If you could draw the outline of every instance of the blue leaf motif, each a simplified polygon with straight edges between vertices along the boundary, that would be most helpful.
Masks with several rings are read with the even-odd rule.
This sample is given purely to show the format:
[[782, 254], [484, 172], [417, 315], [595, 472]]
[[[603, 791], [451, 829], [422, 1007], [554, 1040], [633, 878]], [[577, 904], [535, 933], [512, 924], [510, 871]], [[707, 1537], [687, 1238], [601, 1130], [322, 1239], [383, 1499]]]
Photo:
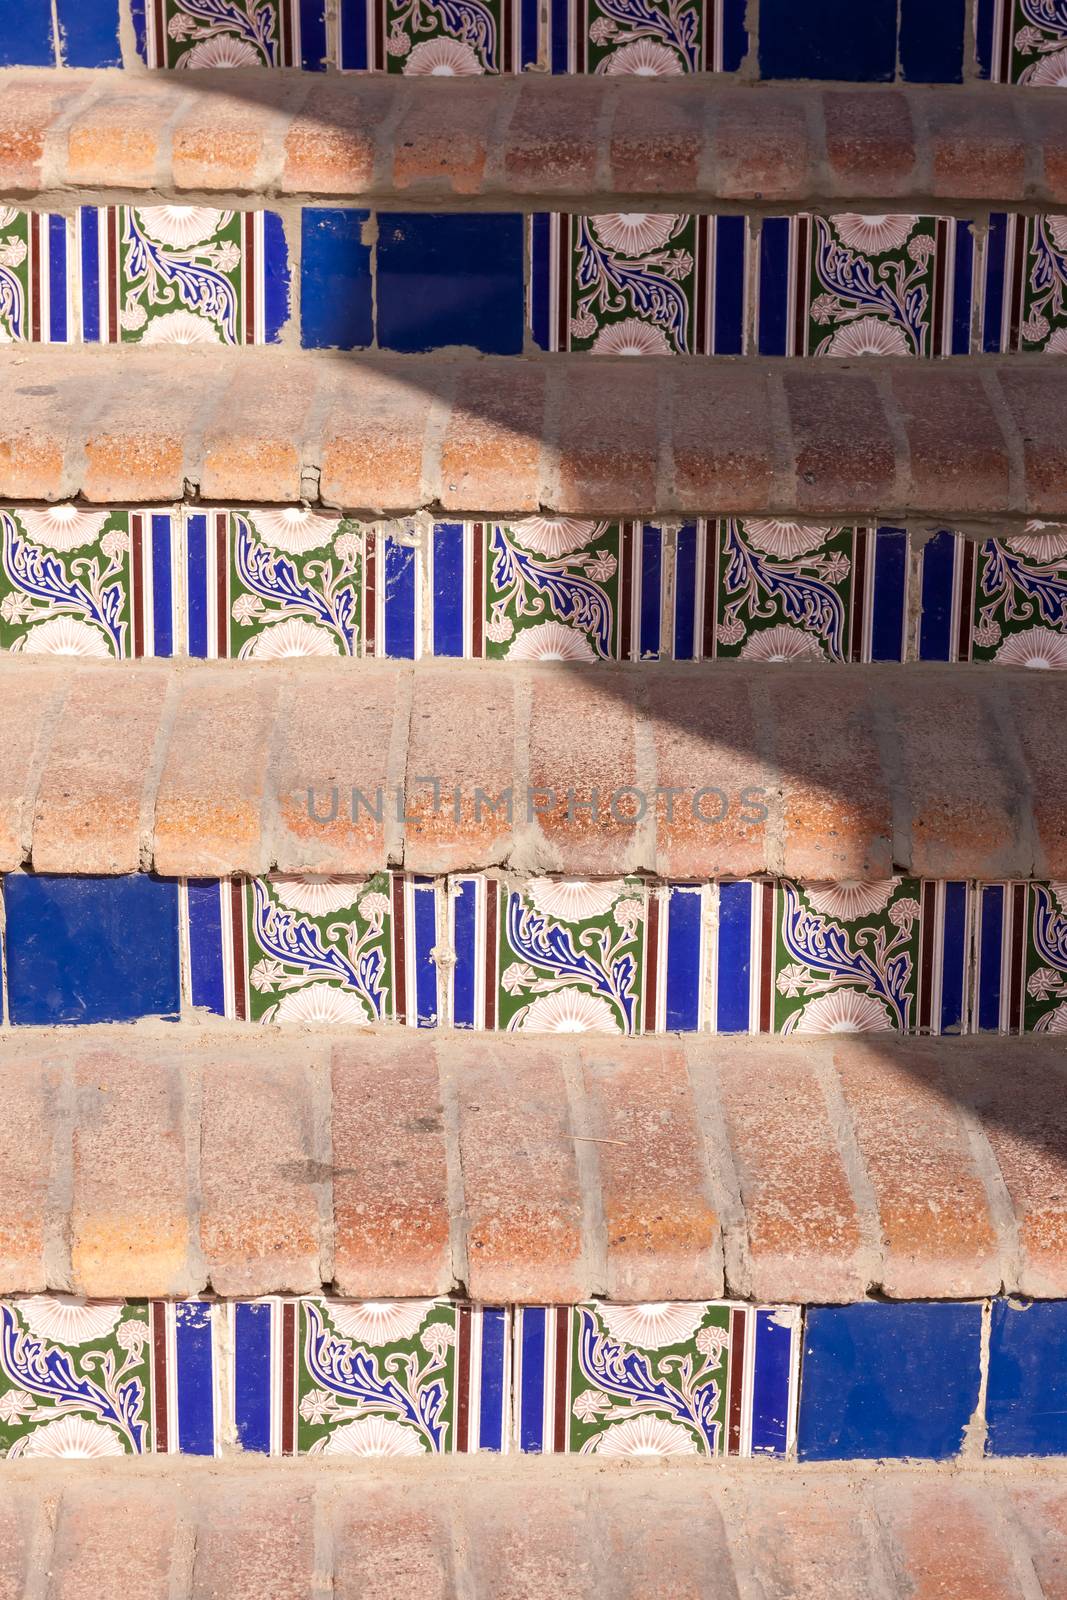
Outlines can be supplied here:
[[569, 930], [528, 906], [518, 892], [510, 891], [507, 897], [507, 935], [510, 946], [516, 956], [534, 966], [547, 970], [560, 977], [576, 979], [609, 1001], [622, 1016], [624, 1033], [633, 1034], [636, 997], [632, 989], [637, 968], [634, 956], [625, 952], [613, 962], [609, 972], [585, 950], [576, 948]]
[[442, 1452], [447, 1425], [442, 1419], [447, 1399], [447, 1389], [443, 1374], [429, 1382], [417, 1382], [413, 1392], [384, 1367], [370, 1350], [330, 1333], [315, 1303], [304, 1302], [306, 1320], [305, 1363], [309, 1373], [318, 1385], [341, 1398], [356, 1401], [362, 1410], [391, 1414], [418, 1429], [434, 1453]]
[[619, 43], [631, 38], [653, 37], [680, 52], [687, 70], [696, 71], [700, 68], [698, 45], [699, 13], [696, 7], [677, 4], [672, 0], [663, 8], [646, 0], [598, 0], [598, 9], [626, 30], [622, 40], [613, 41]]
[[[124, 242], [127, 246], [126, 269], [130, 280], [153, 279], [174, 289], [185, 306], [220, 326], [225, 344], [238, 344], [238, 306], [236, 290], [226, 274], [205, 261], [196, 259], [196, 246], [185, 252], [158, 245], [147, 236], [138, 223], [133, 208], [127, 208]], [[231, 214], [223, 213], [222, 227]], [[162, 301], [172, 300], [170, 296], [163, 296]]]
[[780, 600], [785, 617], [825, 640], [834, 659], [844, 660], [844, 602], [831, 584], [803, 574], [802, 563], [773, 563], [744, 543], [736, 520], [730, 519], [724, 546], [725, 569], [724, 586], [727, 593], [733, 594], [755, 588], [762, 591], [773, 600]]
[[662, 270], [666, 262], [664, 252], [630, 260], [615, 255], [596, 240], [587, 217], [575, 218], [576, 228], [575, 250], [577, 283], [584, 306], [596, 301], [604, 310], [623, 310], [628, 302], [637, 313], [664, 329], [682, 353], [688, 350], [689, 305], [680, 286]]
[[357, 612], [357, 597], [354, 583], [341, 584], [335, 591], [328, 585], [320, 590], [303, 581], [294, 560], [269, 548], [258, 541], [244, 518], [236, 517], [235, 559], [238, 575], [245, 588], [266, 600], [303, 615], [309, 614], [330, 628], [349, 655], [353, 654]]
[[22, 284], [15, 273], [0, 265], [0, 324], [6, 324], [11, 340], [18, 341], [24, 337], [24, 324], [25, 302]]
[[1033, 937], [1036, 950], [1042, 961], [1059, 972], [1067, 974], [1067, 916], [1060, 909], [1050, 891], [1043, 886], [1034, 885]]
[[120, 1385], [114, 1397], [90, 1378], [77, 1373], [69, 1352], [20, 1329], [14, 1309], [0, 1305], [0, 1366], [11, 1381], [35, 1396], [54, 1402], [59, 1409], [90, 1411], [103, 1422], [118, 1428], [136, 1453], [142, 1453], [146, 1443], [147, 1423], [137, 1420], [144, 1404], [144, 1385], [137, 1379], [130, 1379]]
[[518, 607], [520, 614], [524, 611], [522, 589], [528, 587], [547, 597], [556, 615], [591, 634], [599, 655], [606, 659], [611, 657], [613, 626], [612, 606], [604, 590], [578, 570], [573, 570], [565, 560], [541, 561], [516, 546], [508, 537], [503, 527], [495, 525], [490, 546], [493, 556], [492, 583], [498, 591], [519, 590]]
[[267, 65], [278, 65], [275, 47], [275, 12], [272, 0], [253, 0], [251, 9], [233, 0], [181, 0], [182, 11], [208, 24], [207, 36], [217, 32], [232, 34], [259, 49]]
[[600, 1331], [595, 1314], [584, 1308], [577, 1308], [579, 1323], [578, 1359], [580, 1368], [588, 1383], [614, 1397], [631, 1402], [635, 1408], [669, 1413], [673, 1419], [696, 1430], [710, 1455], [718, 1454], [721, 1425], [715, 1418], [720, 1398], [719, 1386], [713, 1378], [687, 1395], [680, 1389], [653, 1374], [649, 1357], [643, 1352], [624, 1346]]
[[339, 978], [347, 989], [356, 991], [368, 1004], [376, 1017], [381, 1018], [385, 996], [380, 984], [385, 968], [385, 954], [379, 943], [361, 952], [353, 964], [336, 945], [325, 946], [315, 925], [298, 913], [279, 906], [272, 901], [262, 879], [253, 881], [254, 933], [260, 948], [269, 956], [287, 965], [298, 966], [307, 977]]
[[[796, 961], [847, 982], [856, 982], [887, 1005], [898, 1028], [907, 1032], [912, 1001], [908, 991], [913, 965], [911, 955], [905, 950], [890, 955], [882, 948], [880, 937], [871, 930], [859, 929], [856, 948], [844, 928], [804, 908], [796, 888], [787, 881], [781, 885], [783, 899], [782, 938], [787, 950]], [[863, 943], [872, 943], [877, 953], [874, 958], [862, 947]]]
[[825, 219], [816, 217], [816, 273], [821, 287], [850, 303], [850, 311], [872, 313], [889, 318], [892, 323], [904, 330], [916, 355], [924, 353], [925, 319], [928, 296], [925, 286], [908, 284], [908, 279], [900, 275], [905, 269], [893, 266], [888, 269], [897, 277], [897, 289], [892, 287], [886, 276], [880, 274], [867, 258], [840, 244]]
[[[16, 590], [37, 599], [45, 601], [57, 611], [78, 616], [105, 629], [117, 656], [123, 656], [126, 625], [122, 619], [123, 591], [121, 582], [114, 581], [101, 586], [96, 594], [76, 577], [69, 577], [62, 563], [54, 553], [29, 543], [21, 534], [13, 518], [4, 513], [2, 559], [5, 576]], [[86, 565], [98, 576], [97, 561], [83, 559], [81, 564]]]

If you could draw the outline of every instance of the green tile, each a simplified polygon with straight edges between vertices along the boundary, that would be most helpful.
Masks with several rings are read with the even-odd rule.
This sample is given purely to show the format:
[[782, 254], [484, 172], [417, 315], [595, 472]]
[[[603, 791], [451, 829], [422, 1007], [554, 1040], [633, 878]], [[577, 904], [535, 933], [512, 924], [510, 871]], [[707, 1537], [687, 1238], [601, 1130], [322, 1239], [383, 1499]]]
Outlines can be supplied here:
[[773, 1031], [811, 1033], [897, 1030], [915, 1031], [921, 912], [921, 882], [916, 879], [892, 879], [874, 883], [800, 884], [783, 880], [776, 886], [773, 980]]
[[229, 627], [230, 655], [235, 658], [272, 659], [294, 656], [360, 655], [363, 647], [363, 592], [366, 532], [350, 519], [293, 509], [233, 512], [229, 518]]
[[27, 310], [29, 291], [29, 265], [28, 261], [29, 217], [27, 212], [8, 206], [0, 206], [0, 343], [16, 342], [28, 339]]
[[1019, 348], [1023, 351], [1067, 352], [1067, 216], [1039, 216], [1017, 219], [1016, 226], [1023, 231], [1024, 249], [1021, 319], [1019, 329]]
[[173, 68], [249, 67], [280, 64], [280, 44], [282, 0], [207, 0], [195, 0], [184, 6], [181, 0], [163, 0], [164, 29], [157, 47], [166, 57], [151, 64]]
[[994, 661], [1007, 665], [1067, 667], [1067, 533], [1058, 527], [1033, 527], [1025, 532], [986, 542], [977, 552], [972, 611], [971, 660]]
[[696, 350], [698, 233], [707, 228], [707, 220], [684, 214], [655, 213], [611, 214], [558, 218], [558, 227], [568, 235], [570, 272], [568, 348], [608, 354], [666, 354]]
[[597, 659], [617, 660], [619, 649], [619, 601], [622, 535], [620, 524], [570, 518], [531, 518], [489, 527], [485, 577], [484, 616], [485, 656], [496, 659], [591, 661]]
[[118, 206], [119, 270], [119, 321], [122, 341], [165, 345], [216, 344], [235, 345], [255, 342], [245, 326], [244, 219], [241, 212], [205, 206], [162, 206], [139, 208]]
[[590, 883], [531, 878], [523, 890], [506, 889], [502, 892], [499, 955], [498, 1025], [501, 1029], [537, 1032], [589, 1031], [604, 1034], [642, 1032], [647, 889], [638, 879]]
[[392, 978], [390, 877], [383, 873], [365, 882], [339, 878], [276, 877], [252, 880], [246, 885], [247, 965], [249, 1019], [266, 1023], [369, 1023], [390, 1018], [394, 1011]]
[[799, 219], [798, 226], [810, 224], [807, 353], [813, 355], [930, 355], [936, 255], [936, 218], [899, 216], [864, 216], [847, 214], [828, 218]]
[[732, 519], [716, 523], [716, 657], [781, 661], [802, 659], [847, 661], [853, 619], [853, 591], [857, 529], [754, 519]]
[[105, 658], [132, 656], [131, 621], [131, 556], [130, 513], [63, 506], [0, 511], [3, 551], [0, 567], [0, 650], [34, 654], [58, 654]]

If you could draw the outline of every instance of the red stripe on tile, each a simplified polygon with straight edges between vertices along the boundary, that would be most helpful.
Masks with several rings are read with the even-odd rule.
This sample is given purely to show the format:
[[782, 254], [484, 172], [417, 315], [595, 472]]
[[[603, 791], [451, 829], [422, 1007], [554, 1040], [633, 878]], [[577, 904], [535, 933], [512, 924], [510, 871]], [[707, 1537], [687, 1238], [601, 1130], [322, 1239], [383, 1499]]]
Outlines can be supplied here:
[[920, 350], [920, 354], [928, 353], [934, 356], [942, 355], [946, 315], [945, 310], [947, 272], [948, 222], [940, 218], [935, 225], [934, 290], [931, 316], [930, 345], [928, 352]]
[[472, 1336], [471, 1329], [471, 1309], [463, 1305], [457, 1309], [458, 1333], [456, 1387], [456, 1450], [460, 1453], [469, 1453], [471, 1361]]
[[167, 67], [166, 50], [167, 35], [165, 21], [165, 5], [164, 0], [155, 0], [155, 58], [149, 65], [159, 67]]
[[295, 1371], [296, 1367], [296, 1304], [287, 1300], [282, 1307], [282, 1368], [280, 1389], [281, 1393], [281, 1452], [283, 1456], [295, 1455], [296, 1399]]
[[136, 658], [143, 658], [145, 629], [144, 622], [145, 599], [143, 578], [144, 574], [144, 540], [143, 515], [131, 512], [130, 525], [132, 550], [131, 555], [131, 610], [133, 626], [133, 653]]
[[28, 220], [28, 261], [29, 339], [33, 342], [40, 342], [41, 229], [41, 218], [39, 214], [30, 212]]
[[735, 1456], [740, 1454], [744, 1365], [745, 1337], [747, 1313], [744, 1309], [734, 1308], [731, 1312], [729, 1358], [730, 1364], [728, 1414], [728, 1454]]
[[628, 521], [621, 524], [621, 552], [619, 593], [620, 633], [619, 659], [625, 661], [630, 659], [632, 644], [632, 622], [634, 581], [633, 572], [635, 540], [634, 523]]
[[646, 922], [645, 975], [643, 1014], [640, 1031], [646, 1033], [655, 1033], [657, 1018], [658, 938], [658, 927], [660, 912], [660, 901], [651, 888], [648, 892], [648, 902]]
[[962, 549], [959, 556], [960, 575], [959, 604], [956, 647], [958, 661], [965, 662], [971, 659], [972, 645], [976, 547], [973, 539], [961, 537]]
[[103, 214], [106, 220], [108, 247], [108, 258], [106, 279], [107, 289], [107, 312], [108, 340], [111, 344], [119, 342], [118, 312], [120, 276], [120, 261], [118, 231], [119, 207], [112, 206], [104, 208]]
[[1022, 1032], [1023, 1008], [1023, 986], [1027, 925], [1027, 891], [1025, 883], [1014, 884], [1012, 895], [1012, 909], [1009, 1026], [1011, 1032]]
[[404, 878], [402, 873], [392, 874], [391, 893], [394, 979], [393, 983], [395, 1011], [394, 1020], [399, 1023], [406, 1023], [406, 956], [404, 904]]
[[281, 65], [288, 67], [299, 67], [301, 63], [295, 59], [293, 36], [292, 9], [293, 0], [283, 0], [280, 7], [282, 32], [281, 47]]
[[234, 960], [234, 981], [235, 1015], [238, 1020], [247, 1020], [246, 962], [244, 917], [245, 881], [234, 879], [230, 886], [233, 954]]
[[715, 236], [712, 219], [705, 214], [697, 217], [695, 260], [696, 270], [695, 293], [695, 336], [691, 348], [695, 354], [710, 354], [708, 302], [709, 284], [713, 281], [712, 264], [712, 241]]
[[794, 308], [793, 355], [803, 355], [807, 353], [807, 337], [810, 225], [807, 217], [798, 215], [795, 225], [795, 301]]
[[556, 312], [556, 351], [567, 351], [570, 347], [569, 314], [571, 262], [571, 225], [569, 215], [560, 215], [554, 220], [557, 231], [557, 256], [558, 288]]
[[220, 512], [215, 516], [216, 636], [216, 652], [219, 659], [227, 659], [229, 655], [229, 560], [228, 513]]
[[869, 535], [864, 528], [856, 528], [854, 536], [852, 575], [852, 608], [850, 657], [853, 662], [861, 662], [863, 654], [865, 582]]
[[245, 212], [242, 217], [242, 265], [241, 278], [244, 297], [244, 344], [251, 345], [255, 343], [256, 317], [256, 287], [257, 263], [254, 212]]
[[918, 1026], [921, 1032], [928, 1032], [931, 1026], [935, 924], [936, 916], [936, 884], [927, 881], [921, 888], [921, 907], [920, 957], [918, 980]]
[[485, 884], [485, 1026], [487, 1030], [495, 1030], [497, 1018], [497, 988], [499, 893], [499, 885], [496, 880], [488, 879]]
[[721, 529], [720, 523], [715, 520], [708, 520], [703, 524], [704, 553], [702, 640], [701, 651], [703, 659], [713, 659], [717, 653], [716, 644], [717, 602]]
[[156, 1453], [167, 1454], [169, 1449], [169, 1424], [167, 1390], [166, 1309], [165, 1302], [153, 1301], [151, 1305], [152, 1363], [154, 1433], [154, 1449]]
[[1008, 345], [1009, 353], [1022, 349], [1021, 329], [1026, 269], [1025, 262], [1027, 241], [1031, 228], [1036, 228], [1036, 223], [1030, 219], [1019, 216], [1014, 218], [1014, 234], [1010, 294], [1010, 323]]
[[568, 1400], [570, 1355], [570, 1307], [562, 1306], [555, 1309], [555, 1331], [556, 1335], [555, 1364], [553, 1379], [553, 1453], [566, 1453], [569, 1442], [568, 1436], [569, 1406]]
[[488, 524], [475, 523], [472, 530], [471, 635], [471, 654], [474, 659], [481, 659], [484, 654], [484, 624], [488, 601], [486, 586]]
[[761, 925], [760, 977], [759, 1032], [770, 1033], [772, 1026], [771, 1008], [772, 988], [771, 978], [774, 955], [774, 885], [769, 882], [756, 886], [757, 892], [762, 890]]

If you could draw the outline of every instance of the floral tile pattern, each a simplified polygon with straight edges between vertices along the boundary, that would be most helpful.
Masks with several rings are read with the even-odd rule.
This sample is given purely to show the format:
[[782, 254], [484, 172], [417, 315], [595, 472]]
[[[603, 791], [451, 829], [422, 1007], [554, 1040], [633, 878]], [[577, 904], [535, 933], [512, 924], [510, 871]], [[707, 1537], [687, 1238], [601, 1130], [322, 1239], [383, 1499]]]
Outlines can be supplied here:
[[747, 233], [742, 217], [701, 217], [660, 213], [621, 213], [590, 216], [540, 214], [532, 220], [529, 298], [532, 337], [539, 348], [556, 351], [584, 350], [607, 355], [740, 354], [744, 344]]
[[930, 216], [841, 214], [826, 218], [804, 214], [789, 218], [768, 219], [762, 224], [759, 269], [758, 348], [765, 355], [898, 356], [939, 356], [970, 352], [974, 244], [970, 223]]
[[922, 612], [920, 630], [920, 657], [925, 660], [996, 662], [1003, 665], [1048, 668], [1067, 667], [1067, 532], [1057, 527], [1033, 522], [1024, 532], [981, 543], [943, 531], [928, 542], [922, 550]]
[[1024, 217], [996, 212], [990, 216], [988, 240], [984, 256], [983, 347], [987, 352], [1067, 352], [1067, 216]]
[[662, 76], [697, 71], [735, 71], [747, 50], [743, 0], [687, 0], [680, 5], [657, 0], [552, 0], [551, 11], [552, 72], [596, 72], [611, 75]]
[[67, 343], [76, 337], [76, 321], [73, 297], [74, 275], [71, 270], [73, 243], [73, 223], [63, 215], [24, 211], [10, 206], [0, 206], [0, 342]]
[[1013, 882], [980, 886], [976, 894], [975, 977], [971, 1025], [974, 1032], [993, 1031], [1005, 1034], [1040, 1033], [1058, 1034], [1067, 1031], [1067, 886], [1059, 883]]
[[266, 66], [322, 68], [326, 52], [325, 8], [323, 0], [133, 0], [132, 6], [139, 53], [150, 67], [191, 69]]
[[1062, 0], [978, 0], [975, 23], [978, 60], [983, 73], [997, 82], [1022, 84], [1034, 87], [1067, 87], [1067, 9]]
[[710, 1303], [664, 1303], [652, 1305], [593, 1305], [518, 1309], [515, 1314], [515, 1424], [520, 1450], [531, 1452], [570, 1452], [606, 1458], [780, 1455], [792, 1448], [797, 1404], [800, 1312]]
[[386, 5], [376, 5], [367, 0], [340, 0], [338, 15], [338, 63], [343, 70], [372, 70], [416, 76], [464, 76], [519, 71], [538, 64], [541, 48], [539, 8], [535, 0], [464, 0], [460, 5], [444, 4], [439, 0], [387, 0]]

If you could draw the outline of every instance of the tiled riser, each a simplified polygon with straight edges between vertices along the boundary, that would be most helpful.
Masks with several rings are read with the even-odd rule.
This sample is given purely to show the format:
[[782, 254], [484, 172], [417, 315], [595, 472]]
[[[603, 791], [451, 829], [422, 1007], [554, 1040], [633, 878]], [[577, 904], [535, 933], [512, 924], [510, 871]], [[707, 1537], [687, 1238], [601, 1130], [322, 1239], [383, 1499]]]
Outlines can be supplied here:
[[537, 878], [518, 888], [484, 876], [439, 879], [385, 873], [368, 881], [284, 877], [234, 882], [12, 875], [5, 880], [6, 1019], [15, 1026], [116, 1021], [178, 1014], [183, 1006], [231, 1018], [289, 1025], [386, 1023], [545, 1033], [643, 1034], [676, 1032], [818, 1034], [842, 1032], [961, 1033], [1057, 1033], [1067, 1030], [1067, 887], [1053, 883], [976, 884], [896, 879], [883, 883], [802, 886], [786, 880], [650, 887], [643, 882], [571, 883]]
[[[126, 1454], [392, 1456], [487, 1452], [578, 1453], [616, 1462], [635, 1457], [799, 1456], [803, 1459], [952, 1458], [966, 1451], [994, 1456], [1067, 1452], [1063, 1407], [1067, 1303], [862, 1304], [801, 1310], [711, 1303], [492, 1309], [441, 1301], [357, 1302], [318, 1299], [91, 1303], [38, 1298], [0, 1303], [0, 1455], [12, 1459], [122, 1456]], [[981, 1394], [982, 1354], [987, 1362], [988, 1388]]]
[[891, 528], [858, 529], [739, 519], [668, 526], [559, 519], [376, 527], [304, 510], [231, 512], [194, 509], [91, 511], [55, 508], [0, 510], [0, 652], [127, 658], [181, 656], [262, 660], [310, 656], [609, 661], [693, 660], [984, 661], [1047, 667], [1067, 666], [1067, 534], [1051, 527], [980, 544], [946, 531], [914, 549], [906, 532]]
[[551, 0], [544, 16], [536, 0], [488, 0], [457, 12], [441, 7], [415, 9], [396, 0], [385, 9], [361, 0], [338, 0], [336, 22], [318, 0], [85, 0], [57, 0], [58, 38], [50, 0], [20, 0], [18, 17], [5, 19], [0, 64], [112, 66], [121, 64], [120, 19], [132, 19], [138, 55], [152, 67], [271, 66], [459, 74], [521, 70], [537, 64], [554, 72], [669, 73], [742, 69], [768, 77], [821, 77], [860, 81], [958, 81], [977, 72], [1001, 81], [1062, 83], [1065, 69], [1056, 56], [1067, 47], [1067, 23], [1052, 7], [1029, 0], [977, 0], [973, 38], [969, 35], [964, 0], [900, 0], [877, 0], [807, 0], [801, 26], [791, 0], [762, 0], [757, 37], [746, 32], [746, 0], [696, 0], [681, 6], [626, 4], [624, 0]]
[[644, 213], [593, 216], [380, 212], [311, 206], [289, 216], [210, 207], [81, 207], [74, 216], [0, 209], [0, 338], [4, 342], [252, 345], [280, 341], [312, 348], [377, 349], [410, 353], [461, 346], [503, 356], [538, 350], [622, 354], [950, 356], [981, 352], [1061, 352], [1067, 349], [1067, 217], [995, 214], [976, 223], [932, 216], [800, 216], [759, 219]]

